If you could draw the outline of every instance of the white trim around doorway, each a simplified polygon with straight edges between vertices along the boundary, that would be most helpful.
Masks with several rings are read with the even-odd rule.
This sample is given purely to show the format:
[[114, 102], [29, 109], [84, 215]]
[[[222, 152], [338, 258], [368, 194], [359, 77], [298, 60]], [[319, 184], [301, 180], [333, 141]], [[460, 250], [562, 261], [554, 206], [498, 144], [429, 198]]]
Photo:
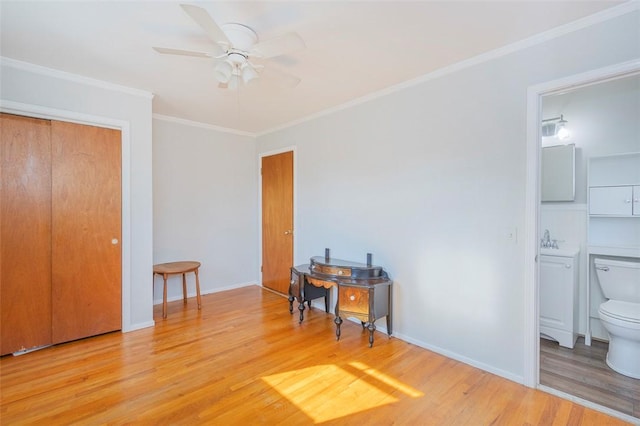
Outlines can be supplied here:
[[[543, 83], [529, 87], [527, 93], [526, 197], [525, 208], [525, 233], [524, 304], [525, 308], [524, 373], [524, 385], [534, 388], [549, 389], [539, 384], [539, 330], [538, 265], [539, 245], [538, 241], [540, 210], [540, 129], [542, 102], [543, 96], [580, 88], [623, 77], [640, 72], [640, 59], [633, 60]], [[629, 421], [630, 417], [587, 401], [580, 401], [585, 405]], [[575, 400], [569, 395], [560, 395], [568, 399]]]

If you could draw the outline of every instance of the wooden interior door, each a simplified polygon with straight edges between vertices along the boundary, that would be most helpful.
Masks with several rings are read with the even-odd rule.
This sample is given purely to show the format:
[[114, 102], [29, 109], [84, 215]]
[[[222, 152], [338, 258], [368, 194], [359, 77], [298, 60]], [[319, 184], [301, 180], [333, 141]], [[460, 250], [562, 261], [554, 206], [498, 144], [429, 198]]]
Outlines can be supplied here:
[[60, 122], [52, 122], [52, 335], [54, 344], [121, 329], [121, 133], [117, 130]]
[[290, 268], [293, 263], [293, 151], [263, 157], [261, 166], [262, 180], [262, 282], [263, 286], [283, 294], [287, 294], [290, 280]]
[[0, 114], [1, 139], [0, 156], [1, 177], [0, 194], [0, 331], [0, 355], [52, 343], [51, 332], [51, 175], [50, 163], [51, 159], [50, 121], [4, 114]]

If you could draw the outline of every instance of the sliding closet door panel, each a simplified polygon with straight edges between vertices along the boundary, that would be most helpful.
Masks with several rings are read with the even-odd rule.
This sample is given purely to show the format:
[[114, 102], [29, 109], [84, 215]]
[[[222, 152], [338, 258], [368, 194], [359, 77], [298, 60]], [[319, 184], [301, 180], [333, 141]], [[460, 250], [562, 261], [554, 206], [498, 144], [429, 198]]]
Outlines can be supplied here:
[[0, 353], [4, 354], [39, 346], [51, 344], [51, 194], [51, 168], [50, 121], [0, 114], [1, 139], [0, 156], [1, 179], [0, 192], [0, 332]]
[[121, 329], [121, 131], [90, 126], [59, 122], [52, 122], [52, 272], [53, 317], [52, 326], [54, 343], [67, 341]]

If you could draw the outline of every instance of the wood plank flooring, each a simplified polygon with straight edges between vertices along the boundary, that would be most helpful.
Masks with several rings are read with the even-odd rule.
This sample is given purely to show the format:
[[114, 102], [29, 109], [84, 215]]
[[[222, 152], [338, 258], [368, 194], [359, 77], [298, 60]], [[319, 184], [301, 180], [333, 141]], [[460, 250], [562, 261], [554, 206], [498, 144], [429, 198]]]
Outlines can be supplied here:
[[540, 345], [540, 383], [547, 386], [632, 416], [640, 419], [640, 380], [627, 377], [612, 370], [606, 365], [607, 343], [593, 340], [591, 346], [585, 346], [583, 337], [580, 337], [573, 350], [559, 346], [556, 342], [541, 338]]
[[157, 326], [124, 334], [117, 332], [52, 347], [17, 357], [7, 356], [0, 359], [0, 421], [3, 425], [26, 424], [152, 424], [191, 425], [195, 424], [378, 425], [566, 425], [620, 425], [624, 422], [547, 393], [529, 388], [377, 332], [374, 347], [368, 348], [368, 334], [357, 324], [347, 321], [343, 324], [341, 341], [335, 341], [333, 316], [315, 308], [307, 312], [304, 323], [298, 324], [297, 312], [290, 316], [287, 299], [255, 286], [202, 296], [202, 310], [198, 311], [194, 299], [169, 303], [167, 320], [162, 320], [161, 305], [154, 310]]

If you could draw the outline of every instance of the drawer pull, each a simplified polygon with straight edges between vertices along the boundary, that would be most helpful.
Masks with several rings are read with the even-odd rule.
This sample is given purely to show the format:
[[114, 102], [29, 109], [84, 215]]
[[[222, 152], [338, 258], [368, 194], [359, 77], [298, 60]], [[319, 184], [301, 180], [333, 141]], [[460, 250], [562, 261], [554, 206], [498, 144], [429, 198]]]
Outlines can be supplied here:
[[565, 264], [565, 268], [570, 269], [571, 269], [571, 264]]
[[351, 301], [354, 301], [356, 299], [355, 295], [352, 295], [349, 297]]
[[607, 266], [596, 266], [595, 269], [600, 270], [607, 272], [609, 271], [609, 267]]

